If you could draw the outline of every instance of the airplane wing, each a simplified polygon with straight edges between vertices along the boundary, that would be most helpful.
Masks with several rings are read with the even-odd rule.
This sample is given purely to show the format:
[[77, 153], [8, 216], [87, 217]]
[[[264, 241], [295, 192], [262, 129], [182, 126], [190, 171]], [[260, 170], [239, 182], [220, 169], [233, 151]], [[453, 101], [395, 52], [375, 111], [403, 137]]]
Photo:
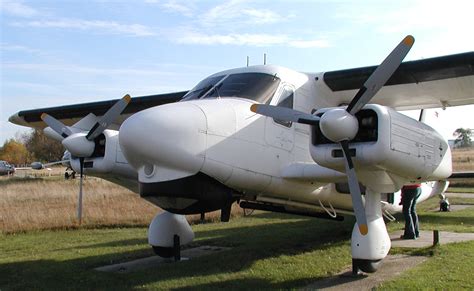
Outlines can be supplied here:
[[[386, 84], [369, 103], [375, 103], [401, 110], [406, 110], [455, 106], [474, 104], [474, 52], [464, 53], [412, 61], [402, 63]], [[371, 66], [344, 70], [325, 72], [323, 76], [324, 83], [329, 91], [325, 98], [328, 104], [335, 106], [349, 103], [377, 66]]]
[[[41, 120], [41, 114], [46, 113], [54, 117], [63, 123], [70, 126], [77, 122], [91, 112], [97, 116], [102, 116], [111, 107], [116, 103], [118, 99], [114, 100], [110, 100], [88, 103], [79, 104], [20, 111], [9, 118], [9, 121], [15, 124], [40, 129], [42, 129], [48, 126]], [[164, 104], [178, 101], [188, 92], [186, 91], [173, 93], [153, 95], [136, 97], [132, 98], [131, 101], [117, 121], [109, 128], [117, 129], [123, 121], [131, 115], [139, 111], [152, 107]]]

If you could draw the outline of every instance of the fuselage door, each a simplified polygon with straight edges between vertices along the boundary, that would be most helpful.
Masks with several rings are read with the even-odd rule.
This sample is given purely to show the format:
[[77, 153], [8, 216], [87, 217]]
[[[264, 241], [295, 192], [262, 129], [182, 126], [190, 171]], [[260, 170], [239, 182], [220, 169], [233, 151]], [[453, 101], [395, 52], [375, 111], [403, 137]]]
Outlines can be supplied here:
[[[267, 117], [266, 116], [265, 133], [265, 139], [267, 143], [271, 146], [289, 151], [293, 150], [294, 144], [294, 123]], [[292, 86], [288, 85], [284, 85], [276, 96], [278, 101], [274, 103], [272, 100], [271, 104], [281, 107], [289, 108], [293, 109], [294, 104], [295, 92]]]

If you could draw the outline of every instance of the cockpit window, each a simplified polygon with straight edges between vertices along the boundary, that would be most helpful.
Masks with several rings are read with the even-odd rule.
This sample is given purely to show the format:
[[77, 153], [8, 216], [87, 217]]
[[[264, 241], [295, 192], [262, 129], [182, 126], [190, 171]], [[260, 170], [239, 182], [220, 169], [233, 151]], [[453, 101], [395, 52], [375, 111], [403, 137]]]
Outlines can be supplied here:
[[200, 82], [190, 91], [182, 98], [183, 101], [190, 100], [199, 99], [203, 95], [206, 93], [225, 76], [218, 76], [214, 77], [210, 77], [205, 79]]
[[241, 73], [239, 74], [231, 74], [231, 75], [208, 78], [201, 82], [182, 99], [185, 100], [192, 100], [202, 98], [231, 97], [236, 97], [249, 99], [263, 103], [267, 103], [274, 94], [280, 82], [279, 78], [275, 76], [262, 73]]

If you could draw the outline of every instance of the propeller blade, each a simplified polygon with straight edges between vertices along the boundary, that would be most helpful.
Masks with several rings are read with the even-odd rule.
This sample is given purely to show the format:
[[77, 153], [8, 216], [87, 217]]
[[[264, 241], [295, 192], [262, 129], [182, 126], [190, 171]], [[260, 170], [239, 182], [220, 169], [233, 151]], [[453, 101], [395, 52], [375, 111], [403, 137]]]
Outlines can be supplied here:
[[90, 130], [86, 137], [89, 142], [93, 140], [103, 132], [109, 125], [115, 121], [118, 116], [119, 116], [129, 103], [131, 100], [131, 98], [128, 94], [114, 104]]
[[64, 138], [66, 138], [72, 134], [72, 132], [68, 127], [58, 120], [51, 116], [45, 113], [41, 114], [41, 119], [53, 130]]
[[353, 207], [359, 229], [359, 230], [362, 235], [366, 235], [368, 232], [367, 220], [360, 190], [358, 180], [356, 174], [350, 154], [348, 141], [345, 140], [340, 142], [343, 152], [345, 159], [346, 175], [347, 173], [349, 187], [351, 195]]
[[82, 157], [79, 158], [80, 164], [80, 182], [79, 189], [78, 204], [77, 213], [79, 225], [83, 224], [82, 223], [82, 209], [83, 191], [83, 174], [84, 162], [84, 158]]
[[262, 115], [274, 118], [279, 120], [288, 121], [306, 124], [312, 125], [316, 125], [320, 118], [317, 116], [295, 110], [288, 108], [281, 107], [269, 105], [259, 104], [253, 104], [250, 108], [251, 111]]
[[357, 93], [349, 105], [346, 110], [352, 115], [356, 113], [366, 104], [370, 101], [373, 97], [394, 73], [410, 50], [414, 43], [414, 37], [408, 34], [376, 69], [364, 84], [362, 88]]

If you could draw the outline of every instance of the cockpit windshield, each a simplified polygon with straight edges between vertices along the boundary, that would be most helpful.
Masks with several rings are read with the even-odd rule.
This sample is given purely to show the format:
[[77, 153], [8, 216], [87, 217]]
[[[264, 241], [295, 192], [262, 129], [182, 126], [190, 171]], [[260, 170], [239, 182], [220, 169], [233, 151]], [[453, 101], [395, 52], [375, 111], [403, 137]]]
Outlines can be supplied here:
[[234, 74], [210, 77], [202, 81], [194, 88], [183, 97], [183, 101], [199, 99], [223, 97], [236, 97], [249, 99], [263, 103], [267, 103], [274, 94], [280, 82], [279, 78], [275, 76], [263, 73], [241, 73], [237, 74]]

